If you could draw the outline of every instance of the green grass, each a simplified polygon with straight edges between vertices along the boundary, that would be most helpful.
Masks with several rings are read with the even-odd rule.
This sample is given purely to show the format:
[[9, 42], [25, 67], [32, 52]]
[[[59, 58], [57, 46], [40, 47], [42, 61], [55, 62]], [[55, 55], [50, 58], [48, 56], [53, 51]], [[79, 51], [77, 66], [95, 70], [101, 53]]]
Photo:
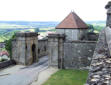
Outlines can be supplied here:
[[88, 75], [88, 71], [86, 70], [59, 70], [59, 71], [52, 75], [48, 80], [49, 81], [47, 81], [42, 85], [83, 85], [87, 82], [86, 81]]

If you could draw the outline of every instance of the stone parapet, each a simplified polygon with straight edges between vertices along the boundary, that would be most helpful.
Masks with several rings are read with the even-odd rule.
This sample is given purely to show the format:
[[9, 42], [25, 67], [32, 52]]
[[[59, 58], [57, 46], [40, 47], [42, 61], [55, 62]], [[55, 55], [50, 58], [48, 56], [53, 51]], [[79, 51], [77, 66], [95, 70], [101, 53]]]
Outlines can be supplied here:
[[67, 43], [96, 43], [98, 41], [86, 41], [77, 40], [73, 41], [64, 41]]
[[[103, 29], [102, 31], [100, 32], [99, 38], [97, 43], [96, 48], [93, 55], [92, 61], [90, 66], [89, 75], [87, 80], [87, 85], [110, 85], [111, 84], [111, 81], [110, 80], [111, 80], [111, 55], [110, 55], [110, 49], [109, 49], [109, 40], [111, 40], [110, 36], [107, 36], [107, 34], [111, 33], [111, 29], [109, 29], [110, 31], [108, 31], [108, 28]], [[105, 31], [107, 29], [107, 31]], [[108, 37], [108, 40], [107, 40]]]
[[106, 26], [107, 26], [111, 27], [111, 1], [109, 1], [107, 5], [105, 7], [107, 10], [107, 17]]
[[49, 33], [48, 38], [65, 38], [65, 35], [63, 34], [50, 34]]
[[17, 34], [16, 32], [16, 37], [29, 37], [38, 36], [39, 34], [35, 32], [18, 32]]

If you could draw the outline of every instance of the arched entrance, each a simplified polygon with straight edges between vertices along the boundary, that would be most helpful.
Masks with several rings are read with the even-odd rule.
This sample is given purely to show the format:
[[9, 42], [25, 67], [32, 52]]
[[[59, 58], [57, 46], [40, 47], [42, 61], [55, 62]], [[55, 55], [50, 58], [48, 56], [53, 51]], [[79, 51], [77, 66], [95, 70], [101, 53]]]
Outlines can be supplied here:
[[36, 47], [34, 43], [32, 46], [32, 52], [33, 62], [36, 62]]

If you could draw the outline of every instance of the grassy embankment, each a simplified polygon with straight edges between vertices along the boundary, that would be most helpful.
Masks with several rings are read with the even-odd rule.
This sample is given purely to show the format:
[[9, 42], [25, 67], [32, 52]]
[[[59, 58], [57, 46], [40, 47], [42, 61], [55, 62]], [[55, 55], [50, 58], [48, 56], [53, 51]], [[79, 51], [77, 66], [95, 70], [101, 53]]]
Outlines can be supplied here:
[[86, 70], [59, 70], [59, 71], [52, 75], [48, 80], [49, 81], [47, 81], [42, 85], [84, 85], [86, 82], [88, 74], [88, 71]]

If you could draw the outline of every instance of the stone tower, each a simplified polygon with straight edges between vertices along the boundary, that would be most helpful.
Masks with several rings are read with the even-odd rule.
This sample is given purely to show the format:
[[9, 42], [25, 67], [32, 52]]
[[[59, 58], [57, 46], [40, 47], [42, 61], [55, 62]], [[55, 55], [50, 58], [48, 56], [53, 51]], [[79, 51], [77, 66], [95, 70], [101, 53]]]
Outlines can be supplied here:
[[37, 39], [38, 34], [34, 32], [27, 32], [23, 33], [16, 33], [16, 39], [12, 41], [12, 59], [16, 61], [17, 64], [30, 65], [33, 63], [38, 61], [38, 37]]
[[106, 26], [110, 26], [111, 28], [111, 1], [109, 1], [107, 5], [105, 7], [107, 10], [107, 17]]
[[83, 36], [87, 31], [88, 27], [85, 23], [75, 12], [71, 12], [60, 24], [59, 23], [57, 27], [56, 25], [56, 32], [59, 34], [65, 34], [66, 36], [66, 40], [72, 41], [73, 40], [82, 40], [84, 36]]

